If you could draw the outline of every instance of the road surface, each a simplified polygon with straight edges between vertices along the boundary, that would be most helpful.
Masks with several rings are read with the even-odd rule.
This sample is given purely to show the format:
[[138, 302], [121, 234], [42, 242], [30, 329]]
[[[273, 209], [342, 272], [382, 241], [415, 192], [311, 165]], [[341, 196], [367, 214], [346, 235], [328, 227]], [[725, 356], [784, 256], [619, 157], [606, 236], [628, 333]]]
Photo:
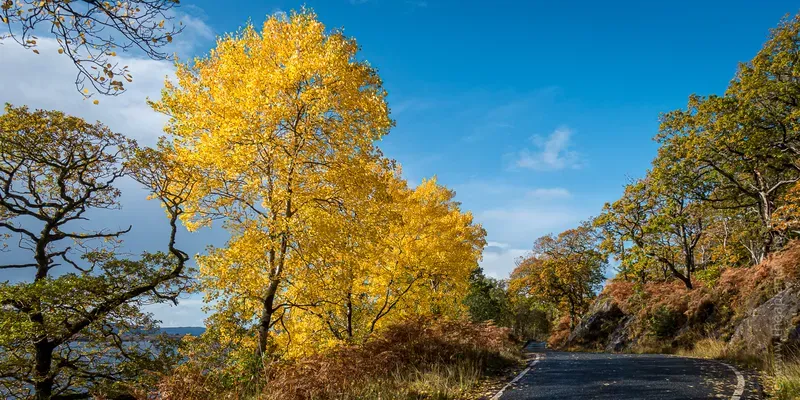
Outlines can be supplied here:
[[757, 399], [755, 387], [750, 379], [732, 367], [715, 361], [685, 358], [662, 355], [649, 355], [559, 352], [546, 350], [539, 344], [531, 344], [527, 349], [537, 356], [525, 373], [519, 375], [502, 392], [495, 395], [494, 400], [552, 399], [609, 400], [644, 399], [667, 400], [719, 399], [739, 400]]

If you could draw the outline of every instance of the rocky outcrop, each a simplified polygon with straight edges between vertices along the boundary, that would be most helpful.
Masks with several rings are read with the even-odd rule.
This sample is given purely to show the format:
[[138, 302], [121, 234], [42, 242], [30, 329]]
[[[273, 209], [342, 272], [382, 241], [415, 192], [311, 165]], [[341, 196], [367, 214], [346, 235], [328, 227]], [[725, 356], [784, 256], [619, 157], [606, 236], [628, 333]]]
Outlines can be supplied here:
[[714, 283], [699, 283], [693, 290], [687, 290], [677, 282], [651, 282], [640, 284], [621, 280], [609, 282], [577, 326], [568, 335], [563, 327], [558, 331], [559, 345], [574, 349], [599, 350], [610, 352], [643, 351], [667, 352], [694, 348], [706, 339], [728, 343], [725, 353], [729, 355], [763, 357], [773, 355], [800, 357], [800, 241], [795, 241], [783, 251], [772, 256], [759, 265], [745, 268], [727, 268]]
[[608, 351], [620, 351], [628, 344], [628, 329], [630, 317], [625, 315], [616, 302], [611, 297], [605, 296], [597, 299], [581, 321], [569, 335], [566, 343], [566, 347], [576, 347], [600, 349], [611, 349]]
[[793, 285], [784, 289], [768, 300], [748, 313], [746, 317], [739, 323], [728, 345], [731, 350], [739, 351], [743, 350], [750, 354], [757, 355], [767, 354], [773, 352], [775, 344], [780, 344], [782, 351], [789, 352], [791, 348], [800, 348], [800, 321], [797, 320], [800, 313], [800, 287]]
[[619, 323], [612, 333], [609, 336], [604, 351], [609, 352], [621, 352], [629, 348], [635, 341], [632, 335], [631, 329], [636, 317], [628, 315], [621, 319]]

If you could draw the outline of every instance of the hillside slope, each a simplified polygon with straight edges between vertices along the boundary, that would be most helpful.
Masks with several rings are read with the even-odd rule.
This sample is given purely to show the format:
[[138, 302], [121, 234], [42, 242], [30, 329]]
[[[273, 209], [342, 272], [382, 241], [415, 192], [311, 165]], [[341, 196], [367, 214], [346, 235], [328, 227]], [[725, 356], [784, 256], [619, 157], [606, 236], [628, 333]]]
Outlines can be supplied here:
[[725, 344], [725, 353], [742, 358], [763, 358], [773, 354], [789, 355], [800, 345], [800, 244], [796, 242], [756, 267], [727, 269], [715, 283], [698, 284], [694, 290], [687, 290], [680, 282], [658, 282], [641, 285], [629, 282], [613, 281], [608, 284], [575, 328], [566, 335], [562, 332], [554, 334], [551, 344], [558, 347], [619, 352], [673, 352], [693, 349], [699, 341], [712, 339]]

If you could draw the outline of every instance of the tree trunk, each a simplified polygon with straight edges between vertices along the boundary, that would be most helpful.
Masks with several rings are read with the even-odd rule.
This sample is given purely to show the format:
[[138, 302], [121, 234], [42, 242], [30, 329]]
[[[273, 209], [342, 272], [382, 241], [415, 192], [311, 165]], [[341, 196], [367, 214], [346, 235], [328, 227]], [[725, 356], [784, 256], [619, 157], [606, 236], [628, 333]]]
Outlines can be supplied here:
[[352, 322], [353, 312], [352, 293], [348, 293], [347, 298], [347, 329], [348, 339], [351, 343], [353, 339], [353, 326]]
[[691, 290], [693, 289], [693, 285], [691, 281], [691, 277], [689, 275], [685, 276], [684, 275], [677, 272], [678, 271], [673, 271], [674, 275], [684, 283], [687, 289]]
[[774, 229], [772, 222], [773, 204], [768, 194], [763, 193], [759, 193], [759, 198], [760, 216], [766, 232], [762, 242], [762, 251], [760, 256], [756, 263], [757, 264], [761, 262], [774, 250], [775, 244], [775, 237], [777, 233]]
[[35, 348], [35, 363], [34, 367], [35, 377], [34, 375], [35, 382], [34, 387], [35, 393], [34, 398], [37, 400], [50, 400], [52, 396], [53, 378], [51, 375], [52, 359], [52, 355], [53, 347], [44, 337], [34, 344]]
[[266, 354], [267, 346], [272, 319], [274, 312], [274, 303], [275, 297], [278, 287], [278, 280], [272, 280], [268, 286], [266, 298], [263, 303], [263, 307], [261, 316], [259, 320], [258, 341], [258, 355], [262, 357]]
[[570, 329], [571, 331], [575, 329], [576, 313], [576, 308], [575, 303], [572, 298], [568, 296], [569, 301], [570, 305]]
[[686, 281], [683, 282], [687, 284], [687, 288], [691, 290], [693, 285], [692, 286], [691, 279], [692, 275], [695, 269], [695, 262], [693, 253], [691, 249], [689, 249], [685, 259], [686, 269]]

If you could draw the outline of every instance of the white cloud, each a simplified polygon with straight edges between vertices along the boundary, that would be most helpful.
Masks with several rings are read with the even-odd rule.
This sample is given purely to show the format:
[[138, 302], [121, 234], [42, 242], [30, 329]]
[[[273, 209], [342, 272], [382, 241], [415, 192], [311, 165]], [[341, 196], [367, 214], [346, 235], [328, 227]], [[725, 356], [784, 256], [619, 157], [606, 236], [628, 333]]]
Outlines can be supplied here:
[[526, 193], [526, 197], [532, 199], [543, 200], [562, 199], [566, 199], [571, 198], [571, 193], [567, 189], [561, 188], [535, 188], [537, 189], [530, 190]]
[[525, 255], [528, 251], [523, 249], [511, 248], [509, 244], [497, 242], [489, 242], [483, 253], [483, 257], [480, 265], [486, 275], [498, 279], [507, 279], [516, 266], [516, 262], [518, 258]]
[[465, 183], [452, 186], [456, 191], [459, 199], [464, 200], [472, 200], [485, 199], [489, 196], [492, 204], [497, 205], [498, 200], [503, 199], [505, 203], [514, 202], [521, 205], [530, 204], [531, 200], [542, 202], [572, 199], [572, 194], [568, 189], [560, 187], [532, 187], [525, 185], [515, 185], [507, 182], [486, 180], [476, 180]]
[[216, 36], [214, 31], [205, 21], [205, 14], [196, 7], [192, 7], [191, 10], [197, 10], [192, 15], [184, 13], [179, 14], [176, 19], [181, 23], [184, 28], [182, 32], [176, 36], [173, 44], [175, 53], [176, 51], [180, 58], [184, 59], [192, 56], [199, 46], [210, 41], [214, 40]]
[[191, 327], [204, 326], [204, 321], [206, 314], [201, 309], [206, 305], [200, 296], [194, 296], [179, 300], [179, 304], [175, 306], [170, 303], [163, 303], [146, 306], [145, 311], [153, 313], [155, 318], [160, 321], [162, 327]]
[[517, 167], [543, 171], [559, 170], [567, 168], [576, 169], [581, 167], [579, 156], [577, 152], [570, 150], [570, 139], [573, 132], [569, 129], [565, 127], [561, 127], [553, 131], [548, 137], [536, 136], [532, 137], [532, 141], [535, 147], [534, 151], [527, 149], [523, 149], [518, 155], [515, 163]]
[[566, 188], [539, 188], [502, 182], [477, 180], [454, 186], [458, 200], [462, 202], [465, 208], [473, 211], [476, 222], [481, 224], [487, 231], [487, 246], [484, 252], [484, 264], [505, 279], [515, 266], [513, 261], [525, 252], [523, 249], [531, 245], [535, 239], [548, 233], [559, 232], [573, 226], [583, 218], [585, 213], [580, 210], [570, 201], [572, 195]]
[[117, 96], [107, 96], [95, 95], [94, 99], [99, 99], [99, 104], [95, 105], [89, 100], [84, 100], [81, 94], [77, 92], [74, 82], [77, 71], [69, 58], [57, 52], [58, 46], [54, 39], [44, 38], [39, 40], [38, 55], [13, 43], [0, 45], [0, 64], [6, 72], [0, 75], [0, 85], [3, 89], [3, 101], [11, 103], [17, 106], [26, 105], [32, 108], [59, 110], [92, 121], [101, 121], [115, 131], [141, 141], [145, 144], [152, 144], [162, 132], [166, 117], [153, 111], [146, 103], [146, 97], [159, 98], [165, 78], [174, 74], [174, 68], [171, 62], [145, 59], [119, 57], [121, 63], [130, 67], [134, 81], [126, 85], [127, 91]]
[[564, 230], [579, 222], [581, 218], [578, 213], [565, 207], [555, 206], [520, 206], [504, 208], [494, 208], [476, 212], [475, 218], [486, 230], [490, 240], [502, 243], [509, 243], [516, 247], [526, 246], [533, 243], [535, 239], [548, 233]]

